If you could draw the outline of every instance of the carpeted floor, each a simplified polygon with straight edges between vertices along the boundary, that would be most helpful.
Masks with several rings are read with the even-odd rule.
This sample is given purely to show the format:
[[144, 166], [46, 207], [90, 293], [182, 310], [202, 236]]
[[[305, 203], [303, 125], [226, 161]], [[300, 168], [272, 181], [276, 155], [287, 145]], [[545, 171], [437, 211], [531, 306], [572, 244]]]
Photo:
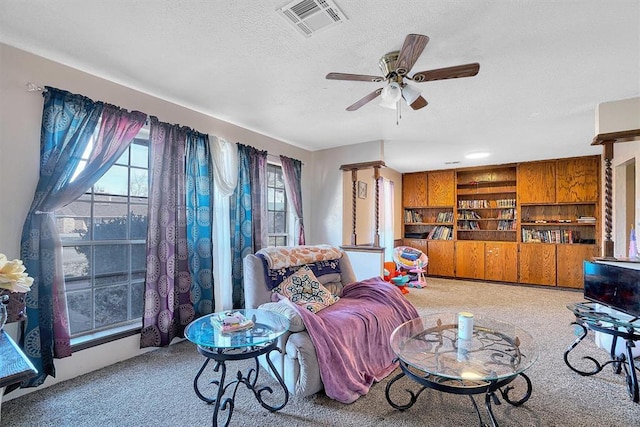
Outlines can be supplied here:
[[[563, 362], [563, 353], [574, 340], [573, 316], [565, 305], [582, 300], [581, 292], [535, 287], [428, 278], [428, 288], [411, 290], [407, 297], [423, 313], [469, 311], [517, 324], [535, 337], [540, 357], [527, 373], [533, 384], [533, 396], [520, 408], [505, 403], [493, 406], [494, 413], [501, 426], [633, 426], [640, 424], [640, 405], [631, 402], [627, 394], [624, 377], [608, 369], [592, 377], [582, 377], [571, 371]], [[107, 368], [2, 403], [2, 426], [211, 426], [212, 407], [197, 399], [192, 388], [193, 378], [204, 360], [190, 342], [183, 342], [111, 366]], [[423, 392], [414, 406], [405, 411], [394, 410], [385, 399], [385, 385], [396, 373], [372, 387], [369, 393], [350, 405], [341, 404], [321, 394], [305, 398], [292, 396], [284, 409], [273, 414], [261, 407], [246, 388], [239, 389], [230, 426], [478, 426], [477, 416], [468, 397], [441, 393], [433, 390]], [[572, 360], [586, 354], [594, 355], [602, 362], [608, 359], [607, 351], [595, 347], [591, 336], [578, 346]], [[249, 361], [230, 365], [229, 377], [238, 369], [250, 367]], [[276, 387], [277, 383], [263, 371], [259, 381]], [[481, 395], [477, 400], [483, 414], [484, 422], [488, 422]], [[407, 388], [418, 389], [413, 383], [405, 379]]]

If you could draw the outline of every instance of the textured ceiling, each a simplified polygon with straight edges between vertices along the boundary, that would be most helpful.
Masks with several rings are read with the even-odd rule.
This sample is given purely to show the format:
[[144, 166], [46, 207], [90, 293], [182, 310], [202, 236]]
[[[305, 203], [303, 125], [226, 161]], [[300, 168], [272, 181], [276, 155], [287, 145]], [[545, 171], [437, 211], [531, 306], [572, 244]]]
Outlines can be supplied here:
[[[640, 2], [636, 0], [583, 0], [579, 1], [501, 0], [450, 1], [440, 0], [334, 0], [348, 20], [305, 39], [275, 12], [289, 0], [219, 0], [197, 1], [173, 0], [134, 1], [62, 0], [0, 0], [0, 41], [33, 53], [310, 150], [381, 140], [385, 142], [385, 164], [402, 172], [601, 153], [589, 144], [595, 133], [595, 110], [598, 103], [640, 96]], [[400, 49], [408, 32], [429, 35], [430, 41], [414, 67], [413, 72], [473, 62], [482, 64], [477, 77], [420, 83], [429, 105], [418, 111], [403, 108], [400, 123], [396, 126], [396, 113], [372, 102], [352, 113], [344, 108], [382, 85], [368, 82], [329, 81], [324, 78], [328, 71], [379, 75], [378, 60], [384, 53]], [[492, 153], [488, 159], [469, 161], [463, 155], [478, 150]]]

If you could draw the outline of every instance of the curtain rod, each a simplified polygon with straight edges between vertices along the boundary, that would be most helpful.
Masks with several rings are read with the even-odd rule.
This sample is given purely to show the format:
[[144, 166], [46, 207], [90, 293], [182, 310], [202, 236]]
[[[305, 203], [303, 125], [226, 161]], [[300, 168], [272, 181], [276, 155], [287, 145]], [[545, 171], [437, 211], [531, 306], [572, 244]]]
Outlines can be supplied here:
[[28, 82], [26, 83], [27, 91], [32, 92], [47, 92], [47, 89], [44, 87], [31, 82]]
[[[270, 154], [272, 153], [267, 153], [267, 156], [278, 160], [282, 160], [280, 158], [280, 155]], [[301, 161], [301, 164], [304, 165], [305, 165], [305, 163]], [[289, 156], [284, 156], [287, 157]]]

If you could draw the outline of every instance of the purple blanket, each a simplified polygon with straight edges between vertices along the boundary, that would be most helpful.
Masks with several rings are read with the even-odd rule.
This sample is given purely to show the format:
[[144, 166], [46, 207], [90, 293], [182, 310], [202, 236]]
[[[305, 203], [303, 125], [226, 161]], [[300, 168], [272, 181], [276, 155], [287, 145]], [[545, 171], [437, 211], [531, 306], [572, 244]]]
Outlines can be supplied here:
[[317, 353], [321, 376], [327, 396], [343, 403], [351, 403], [367, 393], [374, 381], [379, 381], [391, 373], [398, 364], [393, 362], [395, 355], [390, 346], [390, 335], [397, 326], [419, 316], [412, 304], [406, 300], [399, 289], [378, 277], [347, 285], [343, 290], [343, 294], [339, 301], [315, 314], [310, 312], [295, 304], [291, 303], [301, 315]]

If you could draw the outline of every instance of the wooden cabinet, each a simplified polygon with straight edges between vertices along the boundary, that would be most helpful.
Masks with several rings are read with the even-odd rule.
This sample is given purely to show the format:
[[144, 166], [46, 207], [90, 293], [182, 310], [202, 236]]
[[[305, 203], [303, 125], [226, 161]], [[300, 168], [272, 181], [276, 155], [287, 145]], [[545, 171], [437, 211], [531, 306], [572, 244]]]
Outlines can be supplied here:
[[456, 234], [458, 240], [495, 241], [517, 241], [516, 185], [516, 166], [510, 167], [499, 167], [458, 171], [457, 180]]
[[429, 240], [427, 244], [428, 249], [427, 253], [429, 261], [427, 268], [427, 275], [451, 277], [455, 276], [454, 241], [434, 240]]
[[556, 244], [534, 243], [522, 243], [519, 247], [519, 283], [555, 286], [556, 282]]
[[443, 206], [452, 207], [455, 203], [455, 172], [451, 170], [446, 170], [444, 171], [440, 171], [428, 172], [427, 177], [427, 200], [428, 206]]
[[583, 262], [597, 255], [595, 245], [557, 245], [557, 286], [576, 288], [582, 288], [584, 283]]
[[487, 280], [509, 282], [516, 283], [518, 280], [518, 244], [509, 242], [485, 242], [485, 272], [484, 279]]
[[556, 186], [556, 166], [555, 161], [523, 163], [518, 165], [517, 172], [517, 185], [518, 203], [554, 203], [556, 198], [555, 192]]
[[429, 257], [428, 273], [432, 275], [579, 288], [583, 286], [582, 261], [599, 254], [601, 197], [600, 155], [461, 169], [403, 174], [404, 232], [405, 244], [423, 250]]
[[422, 207], [427, 206], [427, 172], [416, 172], [418, 173], [403, 174], [403, 206], [408, 207]]
[[456, 277], [463, 278], [484, 279], [485, 275], [484, 266], [485, 268], [485, 261], [484, 242], [472, 241], [455, 241]]
[[598, 201], [599, 195], [599, 180], [600, 160], [599, 156], [566, 159], [561, 159], [557, 161], [556, 170], [556, 203], [593, 202]]

